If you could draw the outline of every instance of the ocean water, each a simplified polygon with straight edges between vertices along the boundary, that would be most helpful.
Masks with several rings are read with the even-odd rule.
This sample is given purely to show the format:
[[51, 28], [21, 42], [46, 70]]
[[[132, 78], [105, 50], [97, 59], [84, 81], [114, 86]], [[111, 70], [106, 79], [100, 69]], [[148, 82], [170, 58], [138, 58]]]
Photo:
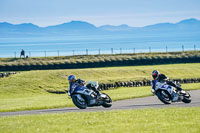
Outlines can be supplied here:
[[196, 37], [156, 37], [152, 36], [140, 37], [141, 36], [135, 37], [131, 35], [103, 35], [99, 36], [95, 35], [88, 36], [80, 36], [46, 37], [12, 38], [0, 38], [0, 57], [20, 57], [20, 52], [23, 48], [25, 50], [25, 54], [30, 57], [60, 56], [79, 55], [94, 54], [111, 54], [130, 53], [153, 52], [162, 52], [179, 51], [196, 50], [200, 50], [200, 38]]

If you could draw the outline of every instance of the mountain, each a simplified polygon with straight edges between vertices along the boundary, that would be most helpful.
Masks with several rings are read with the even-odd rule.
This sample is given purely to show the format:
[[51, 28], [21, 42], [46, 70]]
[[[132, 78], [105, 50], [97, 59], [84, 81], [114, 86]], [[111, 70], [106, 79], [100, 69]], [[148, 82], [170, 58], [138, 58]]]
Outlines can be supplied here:
[[109, 31], [122, 34], [122, 33], [131, 34], [147, 35], [148, 34], [157, 34], [158, 36], [162, 34], [163, 35], [170, 34], [174, 35], [181, 34], [190, 34], [191, 32], [196, 34], [196, 32], [200, 33], [200, 20], [199, 20], [193, 18], [189, 19], [183, 20], [177, 23], [160, 23], [146, 26], [142, 27], [131, 27], [127, 25], [123, 25], [117, 26], [108, 25], [100, 26], [99, 28], [102, 30]]
[[53, 33], [55, 35], [77, 35], [84, 34], [88, 35], [89, 34], [98, 33], [100, 30], [92, 24], [88, 23], [89, 22], [77, 21], [70, 21], [72, 22], [65, 23], [58, 25], [50, 26], [43, 28], [45, 32], [45, 34]]
[[81, 21], [72, 21], [70, 22], [52, 26], [44, 27], [40, 27], [35, 25], [31, 23], [27, 23], [12, 25], [14, 24], [6, 23], [7, 22], [0, 23], [0, 37], [10, 36], [12, 37], [17, 36], [46, 36], [53, 35], [51, 36], [60, 35], [66, 35], [72, 34], [70, 35], [83, 34], [87, 34], [98, 33], [99, 29], [93, 25], [89, 23]]
[[175, 24], [182, 25], [199, 25], [200, 23], [200, 21], [196, 19], [193, 18], [189, 19], [183, 20]]
[[155, 31], [161, 31], [166, 30], [164, 31], [174, 30], [172, 29], [176, 28], [176, 24], [168, 23], [158, 23], [160, 24], [151, 25], [143, 27], [142, 29], [146, 30]]
[[31, 23], [25, 23], [21, 24], [15, 25], [16, 29], [23, 30], [21, 29], [28, 30], [38, 29], [41, 27], [38, 27], [38, 26]]
[[200, 29], [200, 21], [196, 19], [191, 18], [193, 19], [188, 19], [181, 21], [177, 23], [158, 23], [160, 24], [151, 25], [143, 27], [144, 30], [157, 31], [176, 31], [174, 32], [181, 31], [198, 31], [196, 30]]
[[36, 36], [34, 35], [40, 36], [42, 31], [44, 30], [40, 27], [31, 23], [16, 24], [12, 24], [5, 22], [1, 23], [0, 24], [0, 37], [15, 37], [30, 36]]
[[125, 24], [117, 26], [109, 25], [105, 25], [98, 27], [94, 26], [94, 25], [87, 22], [81, 21], [72, 21], [70, 22], [57, 25], [45, 27], [40, 27], [31, 23], [15, 24], [11, 24], [6, 22], [0, 23], [0, 37], [7, 37], [34, 36], [50, 36], [71, 35], [84, 35], [103, 34], [101, 35], [108, 34], [130, 34], [143, 36], [144, 35], [149, 35], [153, 34], [157, 36], [164, 35], [179, 35], [177, 34], [184, 35], [188, 35], [192, 34], [197, 35], [197, 33], [200, 33], [200, 20], [199, 20], [193, 18], [189, 19], [183, 20], [177, 23], [157, 23], [159, 24], [150, 25], [142, 27], [132, 27]]
[[192, 19], [194, 18], [190, 19], [189, 19], [181, 21], [177, 23], [176, 24], [179, 29], [192, 31], [193, 30], [200, 30], [200, 21], [196, 19]]
[[125, 24], [123, 24], [118, 26], [108, 25], [100, 26], [99, 29], [109, 31], [124, 31], [133, 30], [134, 28], [129, 26]]
[[6, 22], [2, 22], [1, 24], [0, 22], [0, 29], [7, 29], [15, 27], [14, 26], [14, 25]]
[[46, 27], [46, 29], [51, 30], [61, 30], [59, 31], [66, 30], [96, 30], [97, 28], [93, 25], [89, 23], [81, 21], [72, 21], [68, 23], [59, 24], [61, 25], [50, 26]]
[[2, 22], [4, 23], [0, 23], [0, 31], [1, 29], [14, 30], [12, 29], [19, 30], [29, 30], [38, 29], [41, 28], [31, 23], [16, 24], [14, 24], [16, 25], [5, 22]]

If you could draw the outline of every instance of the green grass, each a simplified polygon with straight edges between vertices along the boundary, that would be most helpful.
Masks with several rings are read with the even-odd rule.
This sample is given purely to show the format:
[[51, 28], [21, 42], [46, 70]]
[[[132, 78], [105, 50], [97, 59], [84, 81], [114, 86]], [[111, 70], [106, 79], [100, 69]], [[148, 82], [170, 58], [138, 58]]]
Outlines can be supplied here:
[[1, 117], [0, 129], [1, 133], [28, 133], [26, 132], [33, 133], [37, 132], [44, 133], [53, 133], [57, 132], [62, 133], [60, 132], [77, 133], [79, 132], [84, 133], [139, 133], [153, 133], [157, 132], [164, 133], [200, 133], [200, 107], [193, 107], [191, 108], [173, 108], [151, 109], [127, 110], [116, 111], [96, 112], [78, 112], [74, 113], [52, 114], [30, 115], [25, 116], [21, 116]]
[[[65, 75], [75, 74], [78, 78], [82, 78], [88, 81], [98, 81], [101, 83], [121, 81], [140, 80], [151, 79], [151, 74], [152, 70], [156, 69], [160, 70], [161, 73], [165, 73], [169, 78], [200, 78], [200, 63], [193, 63], [189, 64], [181, 64], [165, 65], [143, 66], [121, 67], [98, 68], [84, 69], [53, 70], [33, 71], [24, 71], [6, 78], [0, 78], [0, 112], [5, 111], [12, 111], [23, 110], [38, 109], [73, 106], [71, 99], [67, 99], [66, 95], [49, 94], [46, 90], [66, 90], [68, 87], [68, 83]], [[111, 96], [113, 100], [117, 100], [130, 98], [147, 96], [151, 95], [149, 87], [141, 87], [139, 88], [118, 88], [120, 89], [105, 91]], [[189, 89], [200, 89], [199, 84], [189, 84]]]
[[12, 93], [16, 94], [21, 93], [45, 93], [46, 91], [44, 90], [63, 90], [68, 87], [68, 83], [65, 75], [75, 74], [78, 78], [81, 78], [88, 81], [98, 81], [101, 83], [121, 81], [152, 79], [151, 74], [152, 71], [156, 69], [165, 74], [170, 78], [174, 79], [177, 78], [200, 78], [200, 63], [191, 63], [189, 64], [184, 64], [162, 65], [142, 66], [120, 67], [99, 68], [79, 69], [54, 70], [29, 71], [21, 72], [15, 75], [13, 75], [7, 78], [4, 78], [0, 79], [0, 93]]
[[43, 95], [21, 96], [13, 98], [12, 97], [8, 98], [1, 98], [0, 103], [0, 112], [15, 111], [27, 110], [42, 109], [54, 108], [63, 107], [69, 107], [73, 106], [71, 99], [69, 99], [67, 95], [63, 95], [49, 94], [43, 94]]

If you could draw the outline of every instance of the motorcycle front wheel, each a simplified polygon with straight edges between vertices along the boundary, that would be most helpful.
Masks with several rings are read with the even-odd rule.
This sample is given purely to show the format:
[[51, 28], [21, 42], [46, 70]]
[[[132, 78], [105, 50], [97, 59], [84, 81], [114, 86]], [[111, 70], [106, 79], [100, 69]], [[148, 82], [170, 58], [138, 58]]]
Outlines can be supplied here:
[[183, 97], [182, 101], [185, 103], [190, 103], [192, 101], [191, 98], [190, 94], [187, 92], [186, 93]]
[[106, 98], [105, 98], [103, 103], [102, 106], [106, 108], [108, 108], [112, 106], [112, 100], [107, 94], [103, 93], [105, 96], [106, 94]]
[[157, 97], [165, 104], [171, 104], [171, 98], [169, 97], [171, 97], [169, 93], [165, 90], [158, 90], [156, 93]]
[[87, 103], [85, 99], [84, 98], [80, 99], [81, 98], [78, 98], [82, 96], [79, 94], [75, 94], [73, 95], [72, 96], [72, 100], [75, 105], [80, 109], [86, 109], [87, 107]]

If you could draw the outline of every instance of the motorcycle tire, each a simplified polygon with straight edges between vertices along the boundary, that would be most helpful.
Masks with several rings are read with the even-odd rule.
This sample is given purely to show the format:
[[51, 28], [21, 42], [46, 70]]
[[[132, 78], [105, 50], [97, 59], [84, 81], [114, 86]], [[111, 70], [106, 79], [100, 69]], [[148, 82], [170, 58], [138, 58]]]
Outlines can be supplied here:
[[80, 94], [75, 94], [73, 95], [72, 96], [72, 100], [75, 105], [80, 109], [86, 109], [87, 107], [87, 102], [85, 101], [86, 102], [82, 102], [78, 99], [77, 95], [78, 95]]
[[112, 106], [112, 100], [107, 94], [103, 93], [105, 96], [106, 94], [106, 99], [103, 100], [105, 100], [102, 104], [103, 107], [108, 108]]
[[190, 103], [192, 100], [190, 95], [187, 91], [186, 93], [183, 97], [182, 102], [186, 103]]
[[[165, 104], [171, 104], [171, 97], [169, 93], [167, 91], [163, 90], [158, 90], [156, 93], [156, 94], [160, 101], [161, 101]], [[165, 95], [164, 96], [164, 94], [165, 94]]]

